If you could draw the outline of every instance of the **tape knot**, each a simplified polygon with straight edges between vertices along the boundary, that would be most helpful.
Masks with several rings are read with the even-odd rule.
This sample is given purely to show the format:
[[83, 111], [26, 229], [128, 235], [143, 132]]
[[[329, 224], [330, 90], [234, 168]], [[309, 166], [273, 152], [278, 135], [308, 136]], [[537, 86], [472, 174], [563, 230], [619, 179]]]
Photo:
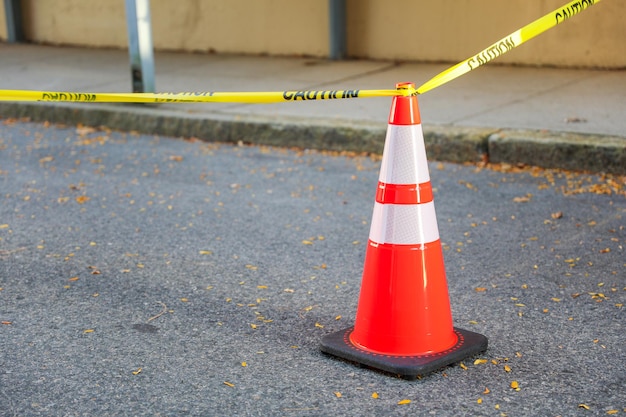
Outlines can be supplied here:
[[396, 86], [396, 90], [399, 94], [397, 95], [406, 97], [410, 96], [413, 96], [418, 94], [414, 83], [410, 82], [403, 82], [401, 83], [397, 83]]

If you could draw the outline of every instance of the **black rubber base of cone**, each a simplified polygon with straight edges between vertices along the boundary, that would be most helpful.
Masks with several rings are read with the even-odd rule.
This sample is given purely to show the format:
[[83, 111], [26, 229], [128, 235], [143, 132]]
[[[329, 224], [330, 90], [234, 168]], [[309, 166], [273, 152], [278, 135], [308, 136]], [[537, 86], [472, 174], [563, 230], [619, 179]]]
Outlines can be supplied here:
[[322, 337], [321, 350], [326, 353], [354, 362], [411, 379], [434, 371], [484, 351], [488, 348], [488, 341], [486, 337], [478, 333], [456, 328], [454, 330], [458, 337], [457, 343], [445, 351], [433, 354], [414, 356], [397, 356], [373, 353], [358, 347], [351, 342], [349, 337], [353, 330], [353, 327]]

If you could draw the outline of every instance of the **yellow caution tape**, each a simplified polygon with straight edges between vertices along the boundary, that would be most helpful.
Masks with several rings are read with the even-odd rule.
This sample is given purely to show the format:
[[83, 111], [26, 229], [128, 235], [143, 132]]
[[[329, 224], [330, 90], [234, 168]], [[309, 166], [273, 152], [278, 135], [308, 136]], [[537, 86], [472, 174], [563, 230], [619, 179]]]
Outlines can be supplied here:
[[601, 0], [574, 0], [514, 32], [473, 56], [440, 73], [416, 89], [410, 84], [399, 84], [398, 89], [360, 90], [313, 90], [270, 92], [211, 92], [151, 93], [100, 93], [32, 91], [24, 90], [0, 90], [0, 101], [33, 101], [109, 103], [208, 103], [273, 103], [318, 100], [327, 100], [392, 96], [407, 96], [425, 93], [485, 64], [586, 9]]
[[477, 54], [445, 70], [417, 88], [417, 93], [422, 94], [446, 83], [468, 72], [481, 66], [529, 40], [577, 14], [601, 0], [575, 0], [551, 12], [503, 38]]
[[55, 92], [16, 90], [0, 90], [0, 101], [39, 101], [107, 103], [117, 102], [122, 103], [188, 103], [209, 102], [232, 103], [272, 103], [300, 101], [346, 99], [406, 95], [415, 94], [415, 89], [363, 90], [321, 90], [270, 92], [195, 92], [169, 93], [95, 93], [73, 92]]

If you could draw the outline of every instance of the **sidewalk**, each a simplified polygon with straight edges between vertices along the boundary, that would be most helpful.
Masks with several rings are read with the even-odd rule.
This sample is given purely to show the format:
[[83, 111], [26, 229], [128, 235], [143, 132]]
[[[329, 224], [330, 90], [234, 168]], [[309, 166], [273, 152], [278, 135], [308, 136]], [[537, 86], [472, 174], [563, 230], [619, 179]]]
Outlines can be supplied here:
[[[420, 107], [430, 159], [458, 162], [482, 160], [487, 155], [490, 161], [528, 164], [569, 169], [626, 174], [626, 71], [576, 70], [504, 67], [489, 64], [420, 97]], [[374, 152], [381, 152], [390, 100], [385, 98], [329, 102], [305, 102], [259, 105], [235, 104], [165, 104], [156, 106], [138, 105], [23, 103], [0, 102], [0, 117], [29, 117], [34, 121], [107, 126], [111, 128], [223, 142], [246, 142], [310, 148]], [[364, 89], [393, 88], [396, 82], [413, 81], [418, 85], [449, 66], [445, 64], [427, 64], [366, 61], [332, 61], [311, 58], [269, 57], [169, 53], [156, 53], [156, 91], [273, 91], [319, 89]], [[131, 86], [127, 51], [28, 45], [0, 44], [0, 89], [14, 89], [85, 92], [129, 92]]]

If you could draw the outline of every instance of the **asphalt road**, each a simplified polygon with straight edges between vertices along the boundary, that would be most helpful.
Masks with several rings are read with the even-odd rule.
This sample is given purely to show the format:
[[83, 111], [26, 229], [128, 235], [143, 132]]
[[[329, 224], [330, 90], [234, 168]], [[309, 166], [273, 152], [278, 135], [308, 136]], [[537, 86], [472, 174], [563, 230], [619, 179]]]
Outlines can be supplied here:
[[199, 141], [2, 120], [0, 134], [0, 416], [207, 416], [211, 415], [358, 416], [430, 415], [443, 416], [576, 416], [626, 414], [626, 330], [624, 325], [626, 294], [626, 199], [624, 179], [503, 166], [487, 168], [432, 162], [430, 168], [455, 325], [484, 334], [490, 339], [487, 352], [411, 382], [325, 356], [318, 348], [322, 336], [353, 324], [380, 162], [376, 158], [274, 148], [212, 144]]

